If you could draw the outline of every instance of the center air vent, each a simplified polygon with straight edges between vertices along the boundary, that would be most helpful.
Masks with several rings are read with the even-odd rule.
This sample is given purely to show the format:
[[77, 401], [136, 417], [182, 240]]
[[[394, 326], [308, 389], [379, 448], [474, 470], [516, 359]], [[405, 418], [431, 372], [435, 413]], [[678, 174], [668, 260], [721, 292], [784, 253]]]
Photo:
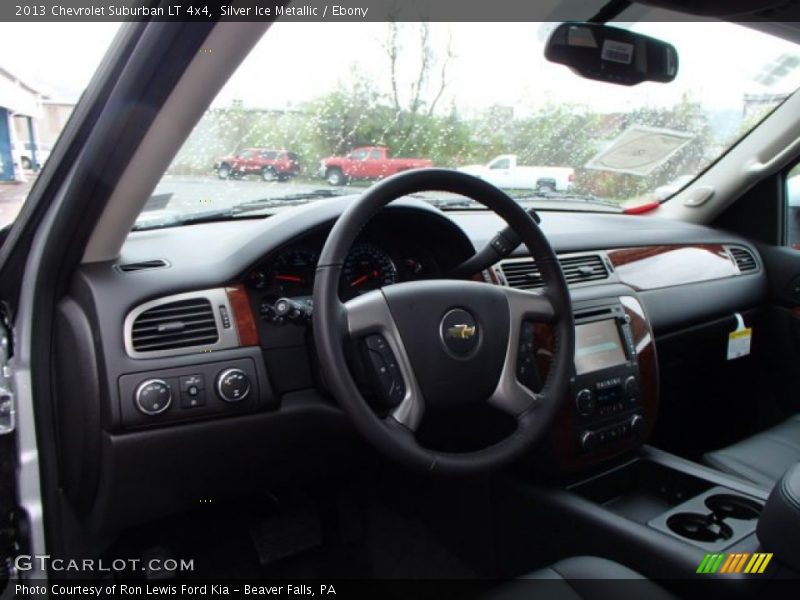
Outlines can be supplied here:
[[[609, 273], [601, 255], [584, 255], [559, 257], [559, 261], [568, 284], [572, 285], [608, 279]], [[543, 282], [540, 272], [535, 262], [531, 259], [518, 260], [512, 259], [501, 262], [500, 267], [508, 285], [520, 289], [533, 289], [543, 287]]]
[[158, 305], [148, 309], [137, 316], [132, 324], [131, 339], [133, 349], [137, 352], [151, 352], [198, 346], [210, 346], [218, 341], [219, 335], [211, 303], [207, 298], [197, 297]]
[[729, 250], [732, 257], [738, 268], [741, 273], [753, 271], [759, 269], [754, 255], [750, 251], [743, 247], [730, 247]]

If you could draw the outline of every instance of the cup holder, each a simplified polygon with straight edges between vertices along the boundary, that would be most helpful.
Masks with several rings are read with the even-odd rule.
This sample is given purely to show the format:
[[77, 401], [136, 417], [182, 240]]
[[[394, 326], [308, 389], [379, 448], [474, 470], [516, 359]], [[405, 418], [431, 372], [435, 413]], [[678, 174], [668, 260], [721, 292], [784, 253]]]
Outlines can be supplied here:
[[745, 520], [752, 520], [758, 518], [763, 508], [762, 504], [750, 499], [730, 494], [716, 494], [705, 499], [705, 504], [719, 519], [730, 518]]
[[698, 513], [684, 512], [674, 514], [667, 519], [667, 527], [675, 533], [683, 537], [697, 541], [708, 542], [714, 542], [731, 539], [733, 532], [731, 527], [713, 515], [705, 515]]

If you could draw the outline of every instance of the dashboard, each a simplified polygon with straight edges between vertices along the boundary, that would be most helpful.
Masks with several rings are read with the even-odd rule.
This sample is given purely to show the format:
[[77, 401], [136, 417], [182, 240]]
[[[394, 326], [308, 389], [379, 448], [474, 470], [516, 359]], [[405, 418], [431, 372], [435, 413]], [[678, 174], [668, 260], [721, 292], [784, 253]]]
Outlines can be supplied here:
[[[95, 520], [95, 528], [122, 527], [185, 507], [225, 480], [229, 492], [354, 468], [367, 454], [342, 412], [323, 391], [307, 319], [276, 318], [275, 304], [283, 298], [309, 306], [315, 268], [330, 227], [354, 198], [343, 197], [289, 209], [269, 218], [213, 223], [131, 233], [117, 262], [83, 265], [58, 312], [59, 341], [58, 404], [58, 425], [64, 461], [63, 491], [77, 512]], [[560, 258], [587, 341], [566, 411], [557, 422], [551, 448], [558, 468], [572, 468], [618, 454], [636, 416], [644, 419], [631, 443], [642, 444], [655, 418], [658, 400], [658, 375], [654, 340], [658, 335], [759, 305], [766, 296], [766, 276], [757, 251], [747, 240], [711, 228], [660, 219], [610, 214], [543, 212], [541, 226]], [[442, 277], [485, 245], [504, 224], [487, 211], [442, 212], [424, 202], [403, 199], [382, 210], [360, 234], [344, 264], [340, 295], [345, 301], [371, 289], [404, 281]], [[535, 264], [522, 247], [483, 276], [488, 282], [530, 289], [540, 285]], [[538, 329], [520, 343], [535, 348], [529, 363], [518, 365], [520, 373], [535, 364], [541, 374], [547, 369], [548, 332]], [[593, 403], [585, 399], [577, 411], [575, 401], [586, 388], [593, 393]], [[594, 435], [595, 454], [581, 446], [587, 432]]]

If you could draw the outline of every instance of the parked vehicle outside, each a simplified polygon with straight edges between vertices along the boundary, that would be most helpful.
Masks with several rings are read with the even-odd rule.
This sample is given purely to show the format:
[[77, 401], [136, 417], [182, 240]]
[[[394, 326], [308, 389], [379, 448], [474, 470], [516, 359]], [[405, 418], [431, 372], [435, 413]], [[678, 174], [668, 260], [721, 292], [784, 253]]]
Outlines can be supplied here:
[[430, 159], [412, 158], [391, 158], [390, 150], [386, 147], [380, 146], [370, 146], [366, 147], [358, 147], [345, 156], [332, 156], [322, 160], [320, 166], [320, 175], [331, 185], [343, 185], [352, 180], [378, 179], [390, 176], [403, 171], [420, 168], [432, 167], [433, 163]]
[[573, 186], [575, 177], [574, 169], [567, 167], [545, 166], [526, 166], [519, 164], [518, 156], [513, 154], [497, 156], [485, 165], [469, 165], [457, 169], [485, 180], [500, 188], [511, 189], [566, 192]]
[[26, 170], [34, 170], [36, 164], [37, 169], [41, 167], [50, 155], [51, 150], [51, 146], [46, 144], [37, 144], [35, 150], [35, 166], [34, 160], [33, 145], [29, 142], [21, 143], [12, 141], [11, 146], [12, 155], [14, 158], [14, 163], [16, 167]]
[[258, 175], [265, 181], [284, 181], [299, 174], [301, 169], [298, 155], [293, 152], [261, 148], [247, 148], [235, 155], [222, 157], [215, 161], [214, 169], [220, 179], [226, 179], [230, 177], [242, 177], [246, 175]]

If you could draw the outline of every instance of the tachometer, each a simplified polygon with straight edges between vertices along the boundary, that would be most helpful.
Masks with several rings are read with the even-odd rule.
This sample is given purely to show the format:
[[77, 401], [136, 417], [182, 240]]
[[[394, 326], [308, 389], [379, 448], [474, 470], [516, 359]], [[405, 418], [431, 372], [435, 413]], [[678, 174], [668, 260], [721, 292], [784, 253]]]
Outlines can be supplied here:
[[271, 275], [272, 284], [288, 295], [295, 295], [300, 292], [306, 292], [312, 288], [316, 266], [318, 261], [318, 254], [313, 250], [302, 248], [286, 249], [278, 255], [273, 264]]
[[348, 294], [361, 293], [395, 283], [397, 279], [397, 269], [391, 258], [383, 250], [368, 244], [359, 244], [353, 248], [346, 258], [343, 269], [343, 291]]

